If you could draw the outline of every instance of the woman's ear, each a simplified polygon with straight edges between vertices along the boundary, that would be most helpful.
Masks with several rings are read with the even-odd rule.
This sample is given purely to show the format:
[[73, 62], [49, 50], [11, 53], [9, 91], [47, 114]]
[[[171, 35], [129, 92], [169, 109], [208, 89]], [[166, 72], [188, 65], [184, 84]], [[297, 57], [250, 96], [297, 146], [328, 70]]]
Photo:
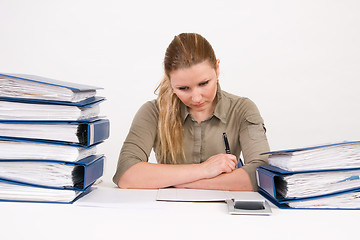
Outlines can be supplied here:
[[216, 62], [216, 71], [217, 79], [219, 77], [220, 73], [219, 65], [220, 63], [220, 59], [217, 59]]

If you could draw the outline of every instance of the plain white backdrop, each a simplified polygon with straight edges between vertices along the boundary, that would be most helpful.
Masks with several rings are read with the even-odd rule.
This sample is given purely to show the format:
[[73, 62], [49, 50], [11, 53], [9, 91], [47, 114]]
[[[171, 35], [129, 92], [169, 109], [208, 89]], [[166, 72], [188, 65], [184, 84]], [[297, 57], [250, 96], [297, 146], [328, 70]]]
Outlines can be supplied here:
[[33, 74], [51, 78], [104, 87], [98, 95], [105, 96], [108, 100], [101, 104], [101, 113], [109, 118], [111, 123], [111, 137], [99, 147], [99, 153], [104, 153], [107, 157], [103, 181], [110, 182], [116, 167], [118, 155], [135, 113], [144, 102], [156, 98], [153, 92], [163, 75], [162, 63], [166, 48], [174, 36], [182, 32], [198, 32], [208, 39], [220, 60], [220, 82], [222, 89], [237, 95], [249, 97], [257, 104], [266, 123], [268, 139], [272, 150], [349, 140], [360, 140], [360, 82], [360, 2], [356, 0], [308, 0], [296, 1], [282, 0], [190, 1], [186, 0], [176, 1], [66, 0], [59, 1], [37, 0], [0, 0], [0, 72]]

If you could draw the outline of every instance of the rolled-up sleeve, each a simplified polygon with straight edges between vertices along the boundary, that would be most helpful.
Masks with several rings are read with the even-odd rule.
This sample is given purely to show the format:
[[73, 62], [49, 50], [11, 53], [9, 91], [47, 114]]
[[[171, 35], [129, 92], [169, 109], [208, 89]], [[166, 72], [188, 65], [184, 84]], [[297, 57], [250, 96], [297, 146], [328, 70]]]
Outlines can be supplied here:
[[246, 98], [246, 108], [244, 108], [243, 116], [240, 129], [240, 143], [245, 164], [244, 163], [243, 169], [247, 172], [249, 176], [254, 190], [256, 191], [258, 187], [256, 177], [256, 168], [261, 165], [268, 165], [268, 159], [267, 155], [260, 155], [262, 153], [270, 151], [269, 146], [266, 135], [266, 129], [262, 118], [256, 105], [250, 100]]
[[119, 157], [116, 172], [113, 178], [113, 182], [117, 185], [120, 178], [130, 167], [139, 162], [147, 162], [150, 154], [155, 142], [157, 132], [158, 116], [158, 111], [156, 105], [156, 101], [154, 100], [146, 103], [139, 109], [134, 118], [128, 134], [123, 144]]

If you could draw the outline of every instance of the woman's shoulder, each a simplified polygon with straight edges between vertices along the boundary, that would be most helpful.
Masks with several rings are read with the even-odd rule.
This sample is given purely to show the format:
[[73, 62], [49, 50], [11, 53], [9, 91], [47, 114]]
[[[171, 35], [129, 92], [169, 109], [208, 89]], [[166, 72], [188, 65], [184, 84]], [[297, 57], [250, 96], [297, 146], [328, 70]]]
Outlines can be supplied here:
[[227, 102], [229, 112], [233, 112], [234, 113], [242, 119], [246, 119], [249, 122], [255, 123], [259, 123], [263, 122], [261, 115], [257, 106], [252, 100], [247, 97], [242, 97], [223, 91], [224, 102]]
[[141, 106], [137, 112], [137, 115], [143, 116], [147, 116], [152, 115], [156, 117], [158, 116], [158, 110], [157, 101], [156, 99], [145, 102], [145, 103]]
[[157, 100], [155, 99], [151, 100], [150, 100], [144, 103], [143, 104], [141, 107], [142, 108], [153, 109], [157, 109]]
[[247, 97], [239, 96], [222, 90], [221, 92], [222, 94], [222, 98], [224, 98], [224, 102], [234, 107], [243, 108], [254, 107], [254, 106], [256, 107], [255, 103], [250, 99]]

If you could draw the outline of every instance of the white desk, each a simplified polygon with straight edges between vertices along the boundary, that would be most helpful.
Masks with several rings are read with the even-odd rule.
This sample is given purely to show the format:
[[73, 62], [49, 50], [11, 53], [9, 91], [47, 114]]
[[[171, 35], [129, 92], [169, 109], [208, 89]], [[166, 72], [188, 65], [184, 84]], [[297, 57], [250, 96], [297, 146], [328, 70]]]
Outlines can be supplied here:
[[[227, 207], [225, 203], [200, 203], [178, 202], [155, 202], [156, 190], [128, 190], [118, 189], [109, 184], [103, 184], [97, 187], [113, 191], [118, 191], [116, 195], [118, 199], [109, 199], [109, 207], [87, 207], [75, 205], [59, 204], [17, 203], [0, 202], [0, 240], [16, 239], [163, 239], [262, 239], [359, 239], [358, 222], [360, 218], [360, 211], [348, 210], [284, 210], [273, 207], [271, 216], [233, 215], [227, 214]], [[111, 204], [121, 202], [115, 207]], [[139, 197], [134, 199], [134, 194]]]

